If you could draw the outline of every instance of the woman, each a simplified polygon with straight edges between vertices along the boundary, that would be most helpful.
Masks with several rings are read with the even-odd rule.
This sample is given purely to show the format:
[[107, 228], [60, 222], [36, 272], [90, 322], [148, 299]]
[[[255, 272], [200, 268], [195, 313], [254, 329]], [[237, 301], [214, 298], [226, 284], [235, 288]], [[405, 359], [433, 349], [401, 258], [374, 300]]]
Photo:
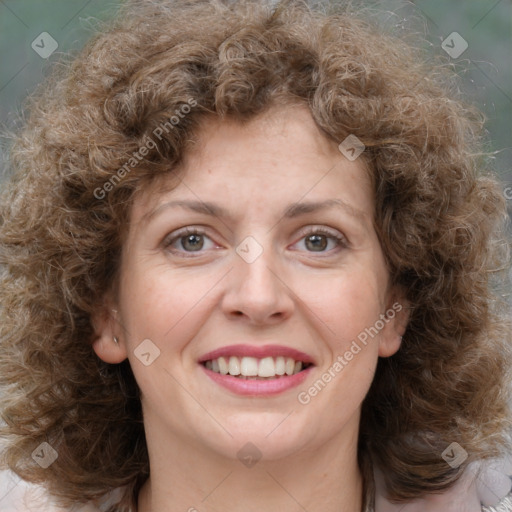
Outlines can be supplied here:
[[493, 281], [507, 265], [504, 237], [505, 203], [497, 181], [482, 172], [477, 158], [479, 115], [452, 97], [452, 77], [440, 67], [427, 68], [425, 55], [345, 10], [326, 14], [298, 2], [157, 1], [127, 4], [112, 26], [97, 37], [28, 104], [31, 116], [11, 151], [13, 175], [1, 202], [2, 305], [0, 373], [4, 438], [3, 464], [29, 483], [41, 484], [64, 510], [81, 503], [93, 509], [143, 512], [171, 510], [268, 510], [348, 511], [479, 510], [485, 503], [509, 508], [506, 468], [498, 471], [501, 487], [482, 476], [480, 463], [507, 455], [510, 423], [509, 396], [510, 328]]

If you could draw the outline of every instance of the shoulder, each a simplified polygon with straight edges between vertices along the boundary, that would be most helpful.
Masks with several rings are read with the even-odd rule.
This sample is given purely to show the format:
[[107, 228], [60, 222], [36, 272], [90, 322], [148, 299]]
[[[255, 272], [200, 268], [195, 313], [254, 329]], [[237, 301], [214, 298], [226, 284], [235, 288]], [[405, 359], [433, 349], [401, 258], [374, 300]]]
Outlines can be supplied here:
[[460, 479], [450, 488], [440, 493], [430, 494], [406, 503], [392, 503], [387, 500], [381, 471], [375, 470], [375, 498], [374, 507], [367, 512], [437, 512], [441, 510], [445, 512], [512, 512], [512, 461], [509, 457], [498, 461], [474, 463], [470, 464]]
[[119, 501], [123, 492], [123, 488], [120, 488], [107, 494], [100, 500], [98, 504], [91, 502], [83, 504], [78, 504], [69, 509], [63, 508], [57, 505], [53, 499], [48, 493], [44, 487], [28, 483], [20, 478], [12, 472], [8, 470], [0, 470], [0, 512], [105, 512], [113, 504]]
[[488, 507], [484, 506], [481, 508], [482, 512], [512, 512], [512, 492], [506, 496], [497, 504]]
[[27, 483], [12, 472], [8, 470], [4, 470], [0, 472], [0, 511], [5, 512], [67, 512], [55, 505], [43, 487]]
[[512, 455], [505, 458], [493, 461], [484, 465], [478, 474], [477, 481], [478, 494], [483, 505], [482, 512], [512, 512]]

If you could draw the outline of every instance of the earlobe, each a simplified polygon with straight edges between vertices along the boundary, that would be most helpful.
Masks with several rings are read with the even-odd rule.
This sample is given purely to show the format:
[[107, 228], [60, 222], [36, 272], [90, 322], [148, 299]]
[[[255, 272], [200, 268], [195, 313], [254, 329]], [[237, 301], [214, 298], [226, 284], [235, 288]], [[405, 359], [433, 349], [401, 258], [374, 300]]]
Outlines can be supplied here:
[[92, 323], [95, 333], [95, 338], [92, 344], [94, 350], [98, 357], [107, 363], [114, 364], [120, 363], [127, 358], [126, 349], [120, 335], [120, 327], [117, 318], [117, 310], [105, 306], [96, 314], [92, 318]]
[[98, 357], [107, 363], [114, 364], [120, 363], [127, 358], [125, 347], [119, 340], [116, 342], [113, 335], [110, 339], [102, 335], [96, 338], [93, 343], [93, 348]]
[[381, 336], [379, 342], [379, 350], [378, 355], [381, 357], [389, 357], [396, 353], [400, 348], [402, 342], [402, 338], [407, 328], [410, 315], [410, 303], [402, 296], [401, 298], [393, 303], [392, 307], [388, 309], [387, 314], [389, 322]]
[[396, 335], [393, 337], [382, 338], [379, 342], [379, 349], [378, 353], [379, 357], [389, 357], [396, 353], [399, 349], [401, 345], [402, 340], [402, 336]]

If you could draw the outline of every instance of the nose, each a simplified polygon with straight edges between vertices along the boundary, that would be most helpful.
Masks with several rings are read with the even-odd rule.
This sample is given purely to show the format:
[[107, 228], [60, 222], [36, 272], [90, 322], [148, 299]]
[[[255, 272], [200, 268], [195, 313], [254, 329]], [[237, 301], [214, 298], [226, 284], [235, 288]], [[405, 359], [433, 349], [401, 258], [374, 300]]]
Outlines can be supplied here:
[[243, 319], [248, 323], [255, 325], [276, 324], [290, 317], [294, 308], [294, 294], [286, 280], [284, 273], [281, 268], [276, 269], [276, 259], [269, 249], [265, 249], [261, 255], [254, 261], [249, 263], [237, 255], [235, 259], [234, 268], [228, 275], [227, 290], [223, 297], [222, 308], [225, 314], [232, 319], [236, 318]]

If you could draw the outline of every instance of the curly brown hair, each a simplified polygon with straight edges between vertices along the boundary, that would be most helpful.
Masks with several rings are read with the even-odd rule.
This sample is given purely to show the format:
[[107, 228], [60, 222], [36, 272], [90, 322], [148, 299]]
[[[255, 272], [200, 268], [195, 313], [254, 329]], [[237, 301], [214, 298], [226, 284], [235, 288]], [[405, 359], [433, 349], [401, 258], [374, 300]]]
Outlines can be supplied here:
[[[115, 20], [94, 36], [76, 57], [62, 60], [39, 90], [26, 101], [29, 117], [10, 148], [11, 178], [4, 186], [0, 208], [1, 286], [0, 335], [1, 435], [7, 440], [1, 463], [32, 483], [42, 483], [65, 504], [97, 499], [111, 489], [127, 485], [124, 511], [129, 508], [150, 471], [138, 387], [127, 360], [117, 366], [102, 362], [93, 351], [94, 328], [91, 319], [108, 291], [116, 287], [120, 254], [135, 194], [146, 188], [156, 177], [171, 173], [188, 148], [188, 142], [208, 115], [245, 121], [283, 102], [305, 104], [326, 136], [338, 143], [353, 133], [367, 146], [361, 157], [367, 163], [376, 196], [375, 224], [394, 284], [404, 287], [412, 311], [401, 349], [391, 358], [379, 359], [375, 380], [363, 404], [359, 448], [361, 468], [383, 467], [389, 498], [403, 501], [452, 486], [469, 462], [498, 455], [506, 445], [510, 416], [508, 402], [511, 332], [496, 285], [508, 265], [505, 198], [480, 153], [482, 116], [459, 99], [457, 80], [442, 58], [428, 56], [418, 45], [384, 32], [369, 12], [354, 6], [317, 8], [304, 1], [157, 0], [125, 3]], [[451, 468], [440, 455], [451, 442], [459, 442], [469, 457], [459, 468]], [[45, 470], [29, 456], [45, 440], [58, 452], [58, 459]], [[175, 124], [171, 118], [184, 111], [183, 105], [192, 106]]]

